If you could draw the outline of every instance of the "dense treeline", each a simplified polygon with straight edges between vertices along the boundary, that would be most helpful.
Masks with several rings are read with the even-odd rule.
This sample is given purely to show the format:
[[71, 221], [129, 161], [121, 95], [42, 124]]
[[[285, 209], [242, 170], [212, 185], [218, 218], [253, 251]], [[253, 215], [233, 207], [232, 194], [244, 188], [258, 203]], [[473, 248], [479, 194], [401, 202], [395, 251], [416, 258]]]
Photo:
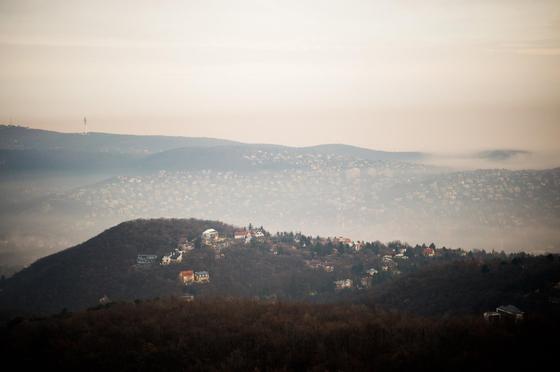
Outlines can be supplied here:
[[534, 319], [518, 325], [508, 324], [491, 325], [484, 323], [480, 317], [466, 317], [437, 320], [406, 316], [398, 313], [380, 311], [361, 305], [322, 305], [213, 300], [185, 302], [175, 299], [113, 304], [73, 314], [63, 313], [44, 319], [14, 319], [0, 328], [0, 347], [4, 354], [3, 361], [24, 369], [36, 366], [50, 370], [111, 370], [133, 371], [208, 370], [450, 370], [456, 371], [521, 369], [534, 370], [553, 361], [555, 345], [548, 340], [560, 330], [558, 318]]
[[446, 262], [445, 260], [421, 267], [418, 270], [381, 284], [368, 292], [366, 302], [372, 304], [428, 316], [440, 316], [452, 314], [471, 314], [491, 310], [501, 305], [514, 304], [530, 313], [537, 313], [542, 315], [559, 313], [560, 307], [560, 259], [557, 255], [531, 256], [523, 254], [513, 255], [486, 255], [475, 258], [467, 257], [459, 261]]

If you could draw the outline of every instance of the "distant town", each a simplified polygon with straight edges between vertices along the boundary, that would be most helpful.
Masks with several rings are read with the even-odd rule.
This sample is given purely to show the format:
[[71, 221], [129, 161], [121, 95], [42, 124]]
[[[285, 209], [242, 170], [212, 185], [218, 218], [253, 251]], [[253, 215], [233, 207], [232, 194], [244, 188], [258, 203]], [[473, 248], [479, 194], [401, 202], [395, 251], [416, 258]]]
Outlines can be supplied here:
[[[293, 170], [242, 172], [208, 170], [185, 172], [162, 172], [141, 176], [119, 176], [100, 183], [43, 199], [37, 207], [37, 214], [60, 216], [76, 215], [81, 217], [64, 222], [66, 236], [85, 235], [124, 220], [147, 216], [165, 216], [174, 217], [195, 216], [232, 221], [258, 220], [278, 231], [287, 226], [324, 235], [334, 230], [363, 239], [429, 239], [437, 236], [441, 242], [470, 249], [477, 248], [514, 250], [533, 249], [552, 251], [556, 250], [555, 224], [560, 206], [560, 196], [556, 191], [560, 186], [560, 172], [510, 171], [490, 170], [444, 174], [434, 174], [422, 168], [416, 171], [409, 169], [412, 165], [404, 163], [380, 162], [376, 164], [356, 162], [352, 168], [322, 167], [321, 157], [311, 155], [301, 160], [311, 162], [316, 157], [317, 165], [314, 170]], [[399, 166], [407, 166], [406, 171], [399, 171]]]

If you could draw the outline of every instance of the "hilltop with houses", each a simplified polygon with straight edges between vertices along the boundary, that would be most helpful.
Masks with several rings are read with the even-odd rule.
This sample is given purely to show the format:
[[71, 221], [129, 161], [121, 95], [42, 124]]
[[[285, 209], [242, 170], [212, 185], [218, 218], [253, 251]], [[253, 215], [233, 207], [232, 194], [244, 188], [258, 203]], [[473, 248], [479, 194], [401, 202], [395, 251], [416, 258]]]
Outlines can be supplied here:
[[[191, 269], [182, 270], [189, 262], [189, 255], [203, 250], [212, 251], [215, 260], [223, 259], [230, 254], [235, 254], [236, 250], [260, 247], [274, 255], [300, 256], [306, 268], [331, 274], [334, 290], [348, 289], [360, 290], [370, 288], [375, 279], [402, 274], [399, 268], [410, 269], [406, 264], [410, 258], [422, 259], [436, 257], [437, 250], [434, 244], [413, 247], [399, 242], [392, 242], [387, 246], [378, 242], [369, 242], [354, 240], [345, 236], [323, 237], [312, 237], [297, 233], [280, 232], [272, 235], [262, 227], [255, 227], [250, 224], [246, 227], [234, 229], [232, 234], [220, 234], [215, 228], [206, 228], [200, 235], [191, 240], [187, 238], [179, 241], [173, 250], [161, 256], [142, 253], [137, 255], [136, 266], [145, 268], [158, 264], [162, 266], [178, 266], [178, 276], [181, 282], [187, 286], [192, 284], [209, 283], [209, 274], [207, 270], [196, 272]], [[361, 265], [359, 270], [354, 266], [349, 267], [348, 259], [353, 257], [367, 258], [367, 266]], [[443, 248], [447, 257], [464, 255], [460, 249], [455, 251]], [[309, 291], [317, 296], [318, 291]]]
[[80, 245], [42, 259], [0, 284], [0, 309], [18, 308], [32, 311], [55, 312], [65, 308], [73, 310], [109, 302], [174, 296], [191, 302], [201, 298], [232, 297], [255, 299], [269, 302], [297, 300], [318, 303], [345, 301], [371, 304], [429, 315], [451, 313], [475, 313], [479, 315], [508, 303], [531, 314], [537, 309], [552, 309], [560, 303], [560, 287], [553, 286], [560, 281], [560, 261], [557, 256], [508, 255], [502, 252], [468, 251], [437, 246], [433, 243], [412, 245], [398, 241], [387, 242], [358, 240], [347, 236], [334, 235], [330, 237], [309, 236], [299, 232], [271, 232], [260, 226], [236, 227], [215, 221], [175, 219], [129, 221], [110, 229]]

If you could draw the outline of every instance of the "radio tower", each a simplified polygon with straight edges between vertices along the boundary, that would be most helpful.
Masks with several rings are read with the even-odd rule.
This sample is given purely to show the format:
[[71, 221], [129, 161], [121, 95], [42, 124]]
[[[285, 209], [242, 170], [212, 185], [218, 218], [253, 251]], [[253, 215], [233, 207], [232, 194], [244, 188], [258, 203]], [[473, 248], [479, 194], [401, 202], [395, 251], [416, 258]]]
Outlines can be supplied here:
[[84, 130], [83, 135], [87, 135], [88, 134], [87, 125], [87, 118], [85, 117], [83, 118], [84, 126]]

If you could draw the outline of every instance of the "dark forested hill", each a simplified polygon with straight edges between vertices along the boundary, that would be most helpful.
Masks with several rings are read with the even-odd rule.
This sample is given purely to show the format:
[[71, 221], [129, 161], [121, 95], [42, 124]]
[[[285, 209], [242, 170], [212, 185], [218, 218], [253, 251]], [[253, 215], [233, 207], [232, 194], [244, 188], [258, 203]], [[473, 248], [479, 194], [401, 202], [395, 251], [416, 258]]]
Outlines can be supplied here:
[[435, 265], [425, 266], [419, 270], [377, 287], [369, 293], [368, 303], [423, 315], [444, 315], [481, 313], [507, 303], [516, 304], [529, 313], [535, 312], [552, 314], [560, 311], [560, 305], [556, 303], [560, 294], [560, 259], [556, 256], [529, 256], [520, 254], [508, 257], [487, 257], [483, 259], [470, 259], [451, 262], [442, 262]]
[[[513, 303], [532, 313], [548, 314], [557, 311], [560, 300], [560, 259], [554, 255], [543, 256], [513, 255], [434, 248], [435, 256], [425, 256], [426, 246], [411, 246], [397, 242], [387, 244], [361, 242], [359, 251], [340, 241], [287, 233], [254, 238], [249, 244], [233, 239], [234, 227], [219, 222], [190, 219], [157, 219], [153, 220], [136, 220], [120, 224], [79, 245], [39, 260], [0, 284], [0, 310], [7, 312], [53, 313], [65, 308], [75, 310], [97, 305], [100, 298], [107, 296], [112, 300], [125, 301], [166, 296], [192, 295], [198, 298], [257, 298], [265, 300], [290, 300], [316, 302], [345, 302], [360, 303], [430, 316], [461, 314], [478, 314], [504, 304]], [[179, 281], [179, 273], [186, 270], [208, 271], [211, 282], [186, 286]], [[160, 265], [162, 258], [188, 239], [193, 248], [184, 252], [182, 261], [168, 265]], [[217, 245], [201, 244], [201, 233], [208, 228], [216, 229], [224, 240]], [[153, 265], [137, 265], [137, 256], [143, 254], [156, 255]], [[335, 281], [350, 280], [348, 288], [336, 289]], [[377, 271], [368, 275], [371, 268]]]
[[0, 295], [0, 303], [3, 308], [15, 308], [29, 311], [50, 312], [66, 308], [72, 309], [83, 308], [96, 304], [99, 298], [105, 295], [121, 299], [147, 298], [180, 293], [180, 287], [175, 285], [177, 272], [159, 271], [145, 271], [134, 267], [138, 254], [152, 254], [161, 256], [177, 247], [180, 240], [196, 238], [207, 228], [214, 228], [223, 233], [231, 233], [231, 227], [218, 222], [195, 220], [161, 220], [139, 220], [123, 223], [79, 245], [41, 259], [7, 280]]

